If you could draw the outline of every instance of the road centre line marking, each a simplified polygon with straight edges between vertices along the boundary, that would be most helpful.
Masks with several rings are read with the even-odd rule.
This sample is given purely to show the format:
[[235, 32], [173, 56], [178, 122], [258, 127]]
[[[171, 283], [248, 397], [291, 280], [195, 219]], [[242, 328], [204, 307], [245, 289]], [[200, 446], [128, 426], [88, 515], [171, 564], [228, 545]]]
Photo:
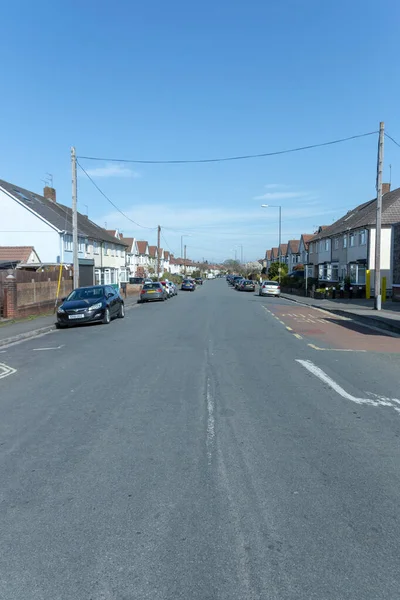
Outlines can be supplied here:
[[293, 329], [291, 327], [287, 326], [286, 325], [286, 329], [289, 331], [293, 331]]
[[3, 363], [0, 363], [0, 379], [4, 378], [17, 372], [17, 370]]
[[282, 321], [283, 320], [278, 319], [281, 324], [284, 325], [286, 324]]
[[368, 352], [365, 350], [343, 349], [329, 348], [322, 348], [310, 343], [306, 344], [311, 348], [318, 351], [326, 351], [345, 352]]
[[300, 334], [296, 333], [292, 335], [294, 335], [297, 339], [302, 339], [302, 336]]
[[376, 407], [381, 406], [392, 407], [398, 412], [400, 412], [400, 400], [387, 398], [383, 396], [379, 396], [375, 394], [367, 393], [375, 398], [374, 399], [368, 398], [359, 398], [352, 395], [347, 392], [321, 369], [309, 360], [294, 359], [312, 374], [328, 386], [345, 399], [360, 405], [363, 404]]
[[62, 345], [55, 347], [49, 347], [35, 348], [31, 350], [33, 351], [44, 351], [57, 350], [62, 348], [66, 345], [63, 344]]

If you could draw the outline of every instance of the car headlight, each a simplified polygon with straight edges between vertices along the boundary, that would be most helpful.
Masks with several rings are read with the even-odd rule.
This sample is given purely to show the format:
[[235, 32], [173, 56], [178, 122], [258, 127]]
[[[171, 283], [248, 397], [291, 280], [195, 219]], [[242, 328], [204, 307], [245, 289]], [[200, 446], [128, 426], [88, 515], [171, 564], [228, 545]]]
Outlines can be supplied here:
[[99, 302], [95, 304], [90, 306], [88, 309], [90, 311], [94, 311], [102, 308], [102, 304], [103, 303]]
[[61, 314], [61, 313], [65, 313], [65, 310], [61, 307], [59, 307], [57, 311], [57, 312]]

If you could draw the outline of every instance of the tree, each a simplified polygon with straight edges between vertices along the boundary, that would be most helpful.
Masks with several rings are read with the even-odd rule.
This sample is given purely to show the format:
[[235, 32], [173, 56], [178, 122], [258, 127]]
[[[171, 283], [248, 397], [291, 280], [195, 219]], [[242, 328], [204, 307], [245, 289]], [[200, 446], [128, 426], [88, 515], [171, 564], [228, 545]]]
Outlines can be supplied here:
[[279, 278], [279, 271], [280, 269], [281, 277], [285, 276], [288, 272], [288, 268], [286, 264], [282, 263], [275, 262], [270, 265], [268, 272], [268, 275], [269, 279]]
[[262, 265], [257, 261], [251, 261], [253, 262], [249, 262], [244, 265], [247, 273], [252, 273], [256, 274], [257, 273], [261, 273], [262, 269]]
[[240, 262], [236, 260], [229, 259], [223, 262], [224, 266], [228, 272], [229, 273], [241, 273], [243, 270], [242, 266]]

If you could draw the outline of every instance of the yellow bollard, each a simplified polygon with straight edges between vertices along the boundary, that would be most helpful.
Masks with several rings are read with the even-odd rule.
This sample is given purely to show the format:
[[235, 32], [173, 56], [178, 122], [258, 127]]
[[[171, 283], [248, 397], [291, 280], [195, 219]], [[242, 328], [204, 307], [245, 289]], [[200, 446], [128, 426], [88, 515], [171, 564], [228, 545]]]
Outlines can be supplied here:
[[381, 286], [382, 298], [382, 302], [385, 302], [386, 300], [386, 285], [387, 279], [386, 277], [382, 277]]
[[367, 270], [366, 273], [366, 299], [370, 299], [371, 295], [371, 281], [370, 270]]

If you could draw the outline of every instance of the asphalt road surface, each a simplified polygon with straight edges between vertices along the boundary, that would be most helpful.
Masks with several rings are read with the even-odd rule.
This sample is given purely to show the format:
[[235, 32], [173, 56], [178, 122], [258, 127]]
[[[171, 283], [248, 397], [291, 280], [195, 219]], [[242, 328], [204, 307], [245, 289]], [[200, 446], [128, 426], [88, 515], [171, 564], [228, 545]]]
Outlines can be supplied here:
[[164, 303], [134, 307], [122, 321], [55, 332], [2, 350], [0, 362], [0, 598], [6, 600], [397, 600], [400, 596], [400, 339], [308, 309], [302, 313], [289, 301], [236, 292], [220, 279]]

